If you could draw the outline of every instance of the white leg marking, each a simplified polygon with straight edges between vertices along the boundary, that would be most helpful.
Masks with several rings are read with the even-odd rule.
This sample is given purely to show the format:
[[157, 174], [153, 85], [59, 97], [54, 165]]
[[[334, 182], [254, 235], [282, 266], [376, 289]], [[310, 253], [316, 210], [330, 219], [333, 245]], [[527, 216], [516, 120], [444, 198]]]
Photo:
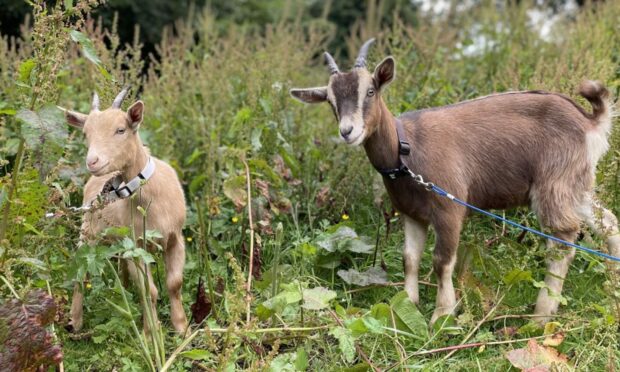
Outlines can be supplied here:
[[456, 307], [456, 300], [455, 291], [453, 285], [452, 276], [456, 261], [456, 254], [451, 258], [451, 262], [444, 266], [440, 276], [438, 278], [438, 288], [436, 300], [436, 307], [431, 319], [431, 325], [440, 317], [444, 315], [453, 314]]
[[418, 222], [406, 216], [404, 217], [405, 242], [403, 254], [405, 275], [405, 289], [413, 303], [419, 303], [418, 274], [419, 265], [422, 257], [428, 232], [428, 226]]
[[536, 319], [539, 323], [543, 324], [549, 321], [552, 315], [557, 312], [559, 305], [559, 297], [562, 291], [563, 285], [571, 263], [575, 255], [575, 249], [571, 248], [567, 250], [563, 250], [555, 249], [556, 243], [547, 240], [548, 255], [547, 264], [547, 272], [545, 279], [546, 288], [541, 288], [538, 295], [535, 311], [534, 314], [545, 316]]

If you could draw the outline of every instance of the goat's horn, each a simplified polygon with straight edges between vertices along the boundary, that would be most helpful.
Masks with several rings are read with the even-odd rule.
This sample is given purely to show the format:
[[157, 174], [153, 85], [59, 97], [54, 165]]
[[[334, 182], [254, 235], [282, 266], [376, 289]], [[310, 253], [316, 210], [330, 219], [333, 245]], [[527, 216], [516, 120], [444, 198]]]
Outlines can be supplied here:
[[95, 92], [94, 91], [91, 107], [91, 111], [99, 111], [100, 101], [98, 94]]
[[369, 48], [371, 45], [375, 40], [375, 38], [371, 38], [364, 43], [361, 48], [357, 58], [355, 62], [354, 68], [357, 68], [366, 67], [366, 59], [368, 52]]
[[324, 53], [324, 54], [326, 62], [327, 62], [329, 70], [331, 75], [339, 73], [340, 71], [333, 57], [327, 52]]
[[123, 101], [128, 92], [129, 87], [126, 87], [117, 95], [112, 104], [112, 108], [121, 108], [122, 101]]

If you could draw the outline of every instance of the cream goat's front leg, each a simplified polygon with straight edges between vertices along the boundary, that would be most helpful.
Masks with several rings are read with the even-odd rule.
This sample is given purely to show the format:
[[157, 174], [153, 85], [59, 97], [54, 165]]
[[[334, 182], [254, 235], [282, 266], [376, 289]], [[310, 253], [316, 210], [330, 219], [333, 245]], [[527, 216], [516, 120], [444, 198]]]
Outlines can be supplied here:
[[180, 232], [171, 236], [168, 241], [166, 249], [164, 253], [166, 273], [166, 284], [169, 296], [171, 309], [171, 320], [175, 329], [178, 333], [182, 333], [186, 331], [187, 325], [187, 319], [184, 310], [182, 300], [183, 269], [185, 262], [185, 250], [183, 238]]
[[72, 331], [80, 331], [83, 326], [83, 308], [84, 294], [80, 283], [76, 282], [74, 285], [70, 313], [70, 323], [69, 321], [70, 328], [66, 328]]
[[411, 301], [415, 303], [419, 303], [419, 283], [418, 285], [419, 266], [424, 250], [428, 232], [428, 225], [417, 221], [405, 215], [404, 220], [405, 244], [404, 242], [403, 258], [405, 277], [405, 289]]

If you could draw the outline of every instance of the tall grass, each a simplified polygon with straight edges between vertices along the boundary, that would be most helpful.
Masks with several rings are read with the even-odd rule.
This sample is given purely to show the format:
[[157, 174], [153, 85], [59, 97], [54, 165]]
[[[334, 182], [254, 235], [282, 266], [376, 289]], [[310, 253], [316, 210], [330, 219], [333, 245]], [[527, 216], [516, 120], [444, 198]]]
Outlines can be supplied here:
[[[245, 322], [243, 283], [235, 262], [247, 269], [248, 218], [244, 213], [245, 172], [242, 159], [247, 159], [251, 174], [255, 216], [264, 279], [255, 283], [253, 309], [294, 279], [339, 290], [339, 305], [348, 316], [369, 310], [375, 303], [388, 302], [396, 290], [368, 290], [352, 297], [344, 292], [349, 287], [321, 262], [314, 239], [349, 215], [348, 225], [369, 237], [379, 235], [383, 261], [393, 282], [402, 279], [400, 252], [402, 234], [398, 229], [386, 238], [383, 211], [395, 222], [386, 199], [381, 207], [374, 199], [385, 199], [382, 191], [373, 191], [378, 177], [369, 165], [362, 151], [339, 144], [335, 121], [328, 107], [305, 107], [288, 96], [289, 88], [327, 84], [328, 75], [320, 56], [334, 29], [322, 18], [305, 24], [295, 21], [280, 22], [258, 31], [232, 25], [224, 33], [207, 9], [167, 30], [145, 74], [138, 36], [131, 45], [120, 45], [114, 30], [103, 30], [96, 20], [89, 19], [78, 28], [89, 37], [109, 77], [82, 55], [80, 46], [68, 42], [58, 57], [59, 72], [46, 102], [88, 112], [92, 91], [97, 90], [105, 107], [124, 84], [132, 85], [132, 99], [139, 97], [146, 103], [145, 119], [140, 131], [153, 154], [173, 164], [183, 181], [190, 213], [186, 230], [188, 258], [185, 279], [185, 303], [193, 299], [198, 278], [208, 273], [223, 281], [225, 293], [217, 295], [218, 322], [209, 324], [216, 333], [192, 340], [192, 348], [208, 350], [210, 357], [196, 363], [209, 367], [224, 364], [259, 368], [285, 354], [307, 352], [312, 370], [344, 363], [335, 338], [317, 330], [308, 337], [256, 335], [248, 332], [263, 324], [254, 313], [250, 322]], [[543, 89], [575, 96], [576, 87], [585, 78], [601, 80], [618, 96], [620, 92], [620, 2], [591, 5], [556, 26], [553, 42], [543, 41], [528, 23], [528, 4], [498, 6], [485, 1], [458, 15], [431, 19], [421, 18], [416, 27], [396, 21], [390, 29], [379, 27], [382, 14], [369, 14], [369, 19], [355, 27], [346, 43], [353, 56], [361, 41], [370, 36], [379, 37], [369, 57], [371, 67], [387, 55], [395, 56], [397, 77], [384, 95], [393, 113], [451, 103], [503, 90]], [[58, 162], [40, 184], [33, 149], [26, 149], [23, 170], [12, 204], [7, 240], [0, 242], [0, 271], [20, 290], [43, 285], [47, 279], [58, 297], [66, 297], [72, 281], [67, 273], [77, 240], [79, 215], [52, 220], [41, 219], [45, 211], [80, 203], [84, 152], [79, 133], [71, 132]], [[500, 284], [507, 273], [514, 269], [530, 270], [535, 278], [543, 278], [542, 251], [537, 248], [538, 240], [528, 237], [517, 244], [518, 232], [501, 233], [502, 227], [476, 216], [466, 227], [461, 245], [470, 255], [470, 274], [461, 277], [463, 313], [457, 324], [468, 332], [488, 312], [500, 291], [505, 297], [498, 309], [503, 314], [528, 314], [537, 289], [529, 282], [511, 286]], [[561, 313], [566, 328], [583, 326], [580, 333], [569, 334], [563, 347], [577, 367], [596, 369], [614, 365], [609, 358], [618, 358], [616, 328], [619, 315], [610, 310], [611, 324], [587, 320], [602, 316], [598, 305], [608, 310], [617, 293], [603, 284], [609, 280], [598, 261], [579, 255], [565, 287], [568, 304]], [[105, 368], [140, 365], [139, 356], [122, 339], [131, 335], [109, 316], [108, 295], [135, 316], [137, 302], [130, 294], [113, 289], [114, 277], [107, 268], [87, 299], [90, 326], [95, 329], [95, 347], [108, 340], [102, 352], [86, 341], [70, 341], [65, 334], [68, 361], [78, 369], [93, 364]], [[21, 39], [0, 38], [0, 158], [0, 200], [5, 204], [21, 133], [12, 111], [23, 107], [25, 91], [15, 84], [26, 61], [36, 52], [27, 26]], [[613, 211], [620, 213], [619, 164], [620, 134], [615, 129], [611, 136], [612, 149], [599, 165], [598, 190]], [[361, 337], [359, 341], [375, 364], [383, 366], [399, 361], [417, 345], [406, 337], [391, 335]], [[481, 363], [490, 368], [507, 369], [501, 348], [480, 352], [461, 352], [441, 365], [469, 370]], [[496, 339], [498, 329], [522, 326], [522, 320], [486, 323], [475, 335], [477, 340]], [[306, 312], [290, 326], [318, 326], [333, 321], [329, 315]], [[339, 267], [368, 268], [373, 261], [362, 254], [343, 257]], [[435, 290], [423, 287], [421, 313], [430, 315]], [[429, 348], [454, 343], [454, 339], [444, 336], [429, 340]], [[412, 359], [409, 363], [429, 366], [437, 360], [432, 356]], [[536, 224], [526, 212], [509, 212], [512, 218]], [[472, 54], [466, 49], [482, 37], [487, 43]], [[430, 272], [430, 252], [425, 253], [421, 272]], [[104, 358], [106, 352], [115, 352], [123, 358], [115, 361]], [[277, 317], [271, 317], [268, 324], [285, 328]], [[176, 348], [176, 340], [168, 336], [165, 347]], [[343, 70], [353, 62], [336, 59]], [[192, 364], [181, 358], [176, 368]]]

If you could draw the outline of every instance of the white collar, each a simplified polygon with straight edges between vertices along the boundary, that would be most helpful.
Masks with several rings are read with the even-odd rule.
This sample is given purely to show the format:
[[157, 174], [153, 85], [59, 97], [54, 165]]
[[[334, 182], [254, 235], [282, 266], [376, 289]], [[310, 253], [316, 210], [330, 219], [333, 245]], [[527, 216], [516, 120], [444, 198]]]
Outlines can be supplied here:
[[[112, 178], [105, 183], [100, 194], [96, 197], [105, 204], [130, 197], [141, 187], [143, 183], [149, 180], [153, 175], [155, 171], [155, 163], [150, 155], [147, 162], [147, 163], [142, 171], [135, 177], [126, 183], [122, 180], [122, 176], [118, 175]], [[87, 210], [92, 206], [94, 200], [89, 203]]]

